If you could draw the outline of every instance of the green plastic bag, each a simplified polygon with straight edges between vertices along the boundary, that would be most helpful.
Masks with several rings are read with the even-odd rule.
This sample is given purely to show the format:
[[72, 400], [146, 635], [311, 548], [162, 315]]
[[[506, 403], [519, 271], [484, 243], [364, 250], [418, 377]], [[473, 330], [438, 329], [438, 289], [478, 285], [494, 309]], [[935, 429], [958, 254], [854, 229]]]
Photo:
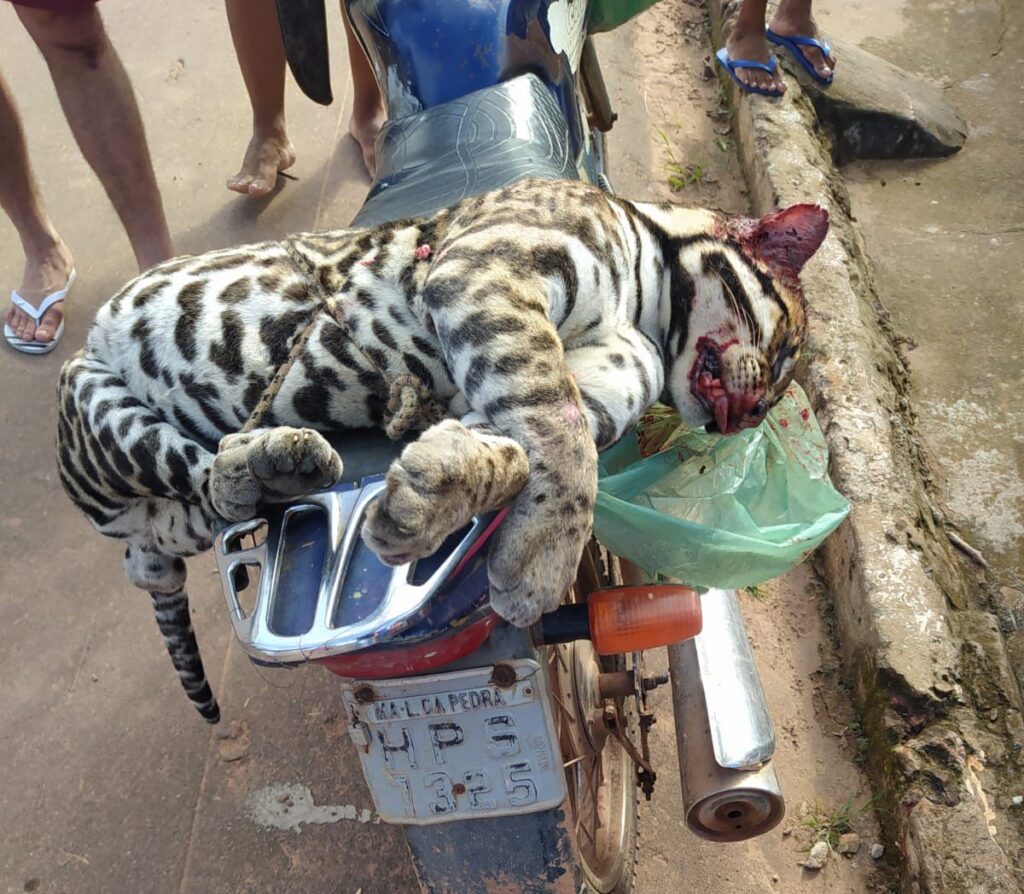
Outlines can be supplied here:
[[761, 426], [726, 437], [680, 428], [678, 417], [656, 410], [637, 427], [646, 447], [662, 451], [643, 459], [637, 437], [627, 437], [600, 455], [601, 471], [594, 523], [595, 534], [606, 547], [652, 574], [659, 573], [696, 587], [736, 588], [755, 585], [794, 568], [840, 524], [850, 510], [847, 501], [832, 487], [827, 474], [827, 447], [803, 391], [794, 384]]
[[598, 33], [612, 30], [655, 4], [656, 0], [593, 0], [590, 4], [590, 15], [588, 25], [589, 33]]

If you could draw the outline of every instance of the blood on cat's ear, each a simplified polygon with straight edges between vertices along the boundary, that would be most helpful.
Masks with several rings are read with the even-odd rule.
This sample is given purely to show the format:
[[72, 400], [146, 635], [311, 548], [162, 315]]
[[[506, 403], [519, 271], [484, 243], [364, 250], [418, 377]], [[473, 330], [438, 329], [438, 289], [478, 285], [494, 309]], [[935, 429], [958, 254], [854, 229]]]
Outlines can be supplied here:
[[824, 240], [829, 228], [829, 215], [826, 209], [817, 204], [801, 203], [770, 213], [759, 219], [735, 218], [727, 222], [728, 234], [738, 240], [746, 252], [768, 265], [774, 272], [785, 278], [796, 277]]

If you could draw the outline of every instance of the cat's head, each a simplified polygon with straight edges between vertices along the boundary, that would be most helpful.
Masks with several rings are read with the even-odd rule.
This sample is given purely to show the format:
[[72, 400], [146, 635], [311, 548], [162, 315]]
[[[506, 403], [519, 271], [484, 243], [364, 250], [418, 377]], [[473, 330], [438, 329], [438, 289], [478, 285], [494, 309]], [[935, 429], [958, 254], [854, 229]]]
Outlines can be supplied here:
[[682, 294], [693, 294], [685, 325], [668, 343], [668, 394], [685, 423], [693, 427], [704, 426], [727, 435], [759, 424], [788, 388], [806, 333], [805, 305], [798, 277], [801, 269], [823, 242], [829, 226], [828, 212], [818, 205], [798, 204], [757, 219], [715, 217], [712, 239], [682, 239], [677, 266], [671, 275], [690, 280], [671, 299], [678, 302]]

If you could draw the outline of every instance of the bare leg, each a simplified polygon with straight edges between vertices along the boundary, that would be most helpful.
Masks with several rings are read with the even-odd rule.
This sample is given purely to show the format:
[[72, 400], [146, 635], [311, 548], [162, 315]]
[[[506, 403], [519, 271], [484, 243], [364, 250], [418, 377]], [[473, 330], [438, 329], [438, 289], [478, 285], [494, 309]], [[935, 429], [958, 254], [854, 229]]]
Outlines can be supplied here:
[[344, 0], [341, 5], [347, 40], [354, 95], [352, 114], [350, 120], [350, 134], [360, 145], [367, 170], [373, 176], [376, 170], [375, 147], [376, 140], [387, 117], [382, 98], [374, 73], [360, 43], [354, 34], [346, 12]]
[[17, 5], [18, 15], [38, 46], [48, 66], [65, 116], [85, 159], [97, 175], [124, 226], [141, 271], [173, 255], [173, 249], [138, 107], [128, 76], [108, 38], [96, 7], [73, 12], [51, 12]]
[[[801, 36], [819, 39], [818, 31], [811, 12], [812, 0], [780, 0], [779, 5], [770, 22], [771, 29], [778, 34], [788, 37]], [[832, 75], [836, 64], [834, 54], [826, 58], [816, 47], [804, 47], [801, 51], [822, 78], [827, 78]]]
[[[765, 34], [765, 24], [767, 0], [742, 0], [741, 8], [733, 29], [726, 43], [726, 47], [730, 60], [744, 59], [768, 64], [771, 54]], [[786, 87], [779, 67], [772, 75], [762, 70], [737, 68], [735, 72], [738, 79], [750, 86], [762, 89], [785, 91]]]
[[239, 172], [226, 182], [229, 189], [255, 197], [267, 195], [275, 186], [278, 172], [286, 169], [295, 163], [295, 152], [286, 132], [284, 109], [284, 94], [286, 58], [274, 0], [226, 0], [227, 15], [233, 42], [252, 108], [253, 132]]
[[[72, 265], [71, 254], [57, 233], [46, 212], [31, 169], [20, 121], [11, 96], [4, 82], [0, 77], [0, 141], [5, 161], [0, 166], [0, 203], [17, 230], [25, 255], [23, 278], [17, 290], [29, 303], [36, 304], [48, 295], [64, 286]], [[62, 317], [59, 303], [44, 317], [45, 323], [37, 330], [35, 322], [26, 314], [12, 305], [6, 313], [5, 321], [20, 339], [50, 341]]]

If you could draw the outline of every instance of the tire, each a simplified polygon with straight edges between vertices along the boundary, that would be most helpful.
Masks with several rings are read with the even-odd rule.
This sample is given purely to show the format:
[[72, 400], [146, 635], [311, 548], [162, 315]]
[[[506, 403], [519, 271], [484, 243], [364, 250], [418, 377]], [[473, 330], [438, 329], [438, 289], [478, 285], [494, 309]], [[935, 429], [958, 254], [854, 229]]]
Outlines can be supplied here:
[[[549, 680], [564, 762], [571, 764], [566, 769], [570, 833], [580, 869], [581, 894], [630, 894], [634, 889], [638, 836], [638, 785], [634, 763], [618, 741], [594, 717], [596, 673], [626, 669], [625, 656], [598, 657], [587, 640], [546, 647]], [[614, 562], [593, 541], [585, 551], [574, 593], [574, 601], [584, 601], [593, 588], [621, 583]], [[631, 732], [637, 727], [632, 697], [624, 700], [622, 712]]]

